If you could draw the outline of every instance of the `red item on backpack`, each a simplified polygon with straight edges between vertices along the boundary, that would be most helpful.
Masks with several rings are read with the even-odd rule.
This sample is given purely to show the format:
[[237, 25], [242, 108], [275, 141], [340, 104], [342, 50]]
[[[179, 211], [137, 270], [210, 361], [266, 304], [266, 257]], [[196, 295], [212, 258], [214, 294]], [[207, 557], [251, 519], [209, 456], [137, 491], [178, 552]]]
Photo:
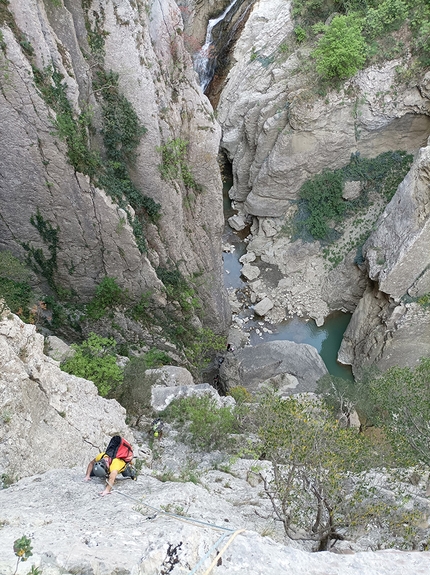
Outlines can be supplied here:
[[117, 458], [121, 459], [127, 463], [131, 462], [133, 458], [133, 450], [131, 445], [128, 441], [123, 438], [119, 436], [113, 436], [110, 441], [108, 446], [106, 450], [106, 454], [112, 459]]

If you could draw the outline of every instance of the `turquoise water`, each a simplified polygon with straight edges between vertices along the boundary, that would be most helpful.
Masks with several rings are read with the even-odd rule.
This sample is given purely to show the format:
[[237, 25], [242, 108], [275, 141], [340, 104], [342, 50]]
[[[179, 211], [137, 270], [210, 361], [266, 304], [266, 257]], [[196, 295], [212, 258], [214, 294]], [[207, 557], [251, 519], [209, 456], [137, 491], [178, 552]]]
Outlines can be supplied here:
[[[354, 380], [350, 366], [343, 366], [337, 362], [337, 354], [344, 334], [352, 315], [340, 312], [334, 313], [327, 318], [323, 326], [317, 327], [314, 321], [296, 317], [275, 326], [262, 322], [261, 318], [250, 317], [249, 310], [244, 310], [243, 317], [249, 316], [250, 320], [247, 324], [250, 334], [250, 344], [255, 345], [264, 341], [287, 340], [299, 343], [305, 343], [314, 346], [320, 354], [330, 374], [350, 380]], [[224, 284], [226, 288], [244, 289], [247, 283], [241, 279], [240, 273], [241, 265], [238, 260], [246, 251], [246, 245], [243, 240], [248, 231], [237, 234], [227, 225], [227, 219], [235, 213], [231, 208], [230, 201], [227, 194], [232, 182], [228, 180], [224, 186], [224, 211], [226, 223], [223, 239], [224, 243], [234, 246], [234, 251], [230, 253], [223, 253], [224, 271]], [[262, 332], [262, 323], [269, 329], [274, 333]], [[254, 331], [260, 327], [260, 336]]]
[[305, 343], [314, 346], [321, 356], [330, 374], [350, 380], [353, 380], [353, 378], [350, 366], [346, 366], [342, 365], [337, 362], [337, 354], [342, 340], [343, 334], [349, 323], [351, 315], [340, 312], [336, 312], [329, 316], [322, 327], [318, 327], [313, 320], [306, 320], [302, 318], [295, 317], [274, 327], [274, 334], [265, 333], [260, 337], [251, 337], [251, 344], [264, 341], [286, 340], [298, 343]]

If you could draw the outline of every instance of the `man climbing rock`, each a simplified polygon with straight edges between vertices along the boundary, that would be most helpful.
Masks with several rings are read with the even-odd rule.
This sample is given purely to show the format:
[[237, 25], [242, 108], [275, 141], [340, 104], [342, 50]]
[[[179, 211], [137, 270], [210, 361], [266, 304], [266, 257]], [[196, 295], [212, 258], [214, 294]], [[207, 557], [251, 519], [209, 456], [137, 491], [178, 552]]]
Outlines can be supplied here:
[[111, 494], [114, 482], [118, 474], [121, 473], [126, 476], [130, 476], [132, 479], [136, 479], [135, 473], [129, 473], [128, 468], [133, 457], [133, 451], [129, 442], [119, 436], [114, 436], [111, 439], [105, 451], [98, 454], [88, 465], [85, 477], [85, 481], [90, 481], [92, 476], [102, 477], [106, 479], [106, 487], [99, 495], [104, 496]]

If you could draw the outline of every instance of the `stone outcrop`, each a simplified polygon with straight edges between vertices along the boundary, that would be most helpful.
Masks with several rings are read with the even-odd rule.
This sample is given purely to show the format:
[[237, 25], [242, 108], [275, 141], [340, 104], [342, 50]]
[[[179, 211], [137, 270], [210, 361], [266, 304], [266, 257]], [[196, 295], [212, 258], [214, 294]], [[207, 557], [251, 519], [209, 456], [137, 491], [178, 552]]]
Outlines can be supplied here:
[[132, 433], [125, 423], [125, 410], [117, 401], [101, 398], [93, 382], [67, 374], [59, 369], [59, 363], [43, 354], [44, 337], [36, 332], [35, 326], [23, 323], [18, 317], [3, 309], [0, 320], [0, 443], [2, 456], [0, 464], [0, 474], [3, 478], [14, 479], [46, 471], [56, 467], [71, 467], [88, 463], [98, 451], [104, 448], [112, 435], [119, 434], [133, 441]]
[[[220, 130], [208, 101], [198, 88], [190, 57], [183, 44], [181, 14], [173, 0], [154, 1], [146, 11], [139, 3], [120, 0], [95, 0], [83, 9], [80, 3], [11, 0], [4, 10], [8, 17], [0, 23], [4, 47], [0, 53], [1, 65], [0, 120], [3, 130], [0, 146], [2, 161], [0, 196], [0, 248], [10, 250], [21, 259], [26, 255], [23, 244], [40, 251], [48, 261], [53, 249], [31, 221], [39, 214], [57, 234], [55, 257], [51, 262], [56, 285], [75, 292], [88, 301], [103, 276], [111, 276], [135, 298], [149, 289], [162, 302], [162, 285], [155, 272], [156, 268], [178, 265], [183, 275], [201, 274], [200, 290], [211, 322], [223, 331], [229, 319], [228, 307], [221, 283], [221, 236], [223, 224], [220, 175], [217, 160]], [[146, 131], [137, 149], [136, 162], [130, 162], [132, 180], [141, 193], [161, 205], [161, 218], [156, 226], [147, 219], [144, 230], [147, 252], [140, 253], [130, 221], [139, 216], [124, 202], [129, 216], [86, 176], [75, 171], [68, 162], [66, 145], [55, 128], [56, 115], [35, 84], [35, 70], [55, 69], [60, 74], [76, 119], [81, 112], [92, 110], [91, 146], [101, 151], [101, 104], [92, 83], [98, 56], [91, 52], [89, 43], [103, 43], [103, 69], [118, 73], [119, 90], [132, 105]], [[187, 161], [194, 180], [204, 188], [200, 194], [180, 182], [163, 180], [158, 166], [162, 163], [161, 147], [177, 138], [188, 143]], [[48, 289], [46, 275], [41, 274], [43, 289]]]
[[376, 287], [368, 289], [356, 309], [345, 333], [338, 359], [344, 363], [352, 364], [356, 373], [363, 365], [375, 363], [382, 369], [397, 365], [414, 367], [420, 358], [428, 355], [430, 347], [430, 332], [429, 328], [430, 314], [429, 308], [414, 301], [430, 292], [430, 149], [430, 145], [421, 149], [412, 168], [379, 219], [373, 232], [363, 248], [369, 275]]
[[235, 403], [234, 399], [230, 397], [221, 397], [213, 387], [206, 383], [200, 383], [202, 384], [167, 386], [160, 386], [154, 385], [151, 390], [151, 405], [154, 410], [158, 412], [162, 411], [167, 408], [172, 401], [191, 397], [197, 397], [210, 396], [216, 406], [220, 407], [231, 406]]
[[267, 385], [271, 384], [283, 394], [292, 394], [315, 391], [318, 379], [327, 373], [327, 369], [323, 361], [314, 347], [307, 344], [299, 344], [288, 341], [274, 341], [260, 344], [255, 346], [242, 348], [232, 353], [227, 354], [220, 368], [220, 376], [221, 382], [227, 383], [227, 387], [244, 386], [252, 393], [260, 391]]
[[378, 283], [379, 290], [395, 298], [399, 298], [407, 294], [418, 297], [430, 292], [430, 139], [427, 146], [421, 149], [409, 173], [399, 187], [395, 195], [377, 222], [375, 230], [363, 247], [363, 253], [367, 261], [369, 277]]
[[[27, 572], [33, 564], [48, 575], [59, 575], [65, 573], [87, 573], [152, 575], [163, 572], [178, 575], [196, 568], [201, 560], [201, 570], [208, 569], [212, 561], [216, 562], [215, 572], [220, 574], [245, 573], [252, 575], [279, 575], [285, 573], [323, 575], [331, 573], [346, 575], [426, 575], [430, 569], [430, 552], [403, 552], [395, 550], [363, 552], [352, 542], [342, 547], [343, 542], [336, 543], [337, 552], [310, 553], [298, 547], [298, 543], [284, 544], [278, 521], [274, 521], [268, 498], [260, 498], [262, 486], [252, 468], [253, 461], [239, 461], [230, 467], [230, 473], [204, 467], [202, 457], [199, 463], [198, 477], [200, 484], [189, 481], [160, 481], [145, 467], [136, 482], [118, 478], [112, 496], [101, 498], [97, 495], [103, 487], [102, 480], [94, 479], [88, 483], [83, 482], [84, 468], [58, 469], [24, 479], [0, 493], [0, 549], [0, 572], [4, 575], [13, 575], [17, 562], [13, 550], [13, 542], [25, 533], [31, 540], [34, 554], [24, 565], [20, 565], [18, 573]], [[178, 448], [176, 443], [166, 447], [170, 458], [177, 456]], [[264, 470], [266, 462], [258, 462]]]

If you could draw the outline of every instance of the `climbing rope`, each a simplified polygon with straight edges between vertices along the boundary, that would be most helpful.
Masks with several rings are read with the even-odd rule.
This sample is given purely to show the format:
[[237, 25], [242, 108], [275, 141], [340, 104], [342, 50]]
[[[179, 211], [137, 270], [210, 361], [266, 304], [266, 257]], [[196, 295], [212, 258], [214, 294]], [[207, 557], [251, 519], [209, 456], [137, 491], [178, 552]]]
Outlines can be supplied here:
[[[203, 575], [208, 575], [238, 534], [246, 531], [246, 529], [240, 529], [236, 530], [220, 526], [195, 519], [186, 517], [159, 509], [147, 503], [137, 499], [129, 495], [117, 490], [114, 492], [139, 504], [142, 504], [150, 509], [154, 510], [156, 514], [153, 518], [160, 514], [169, 516], [184, 522], [205, 526], [217, 530], [221, 530], [226, 532], [216, 541], [192, 570], [187, 575], [195, 575], [204, 562], [209, 556], [221, 543], [225, 538], [230, 537], [229, 541], [228, 541], [217, 555]], [[106, 483], [113, 488], [113, 485], [106, 480]]]

